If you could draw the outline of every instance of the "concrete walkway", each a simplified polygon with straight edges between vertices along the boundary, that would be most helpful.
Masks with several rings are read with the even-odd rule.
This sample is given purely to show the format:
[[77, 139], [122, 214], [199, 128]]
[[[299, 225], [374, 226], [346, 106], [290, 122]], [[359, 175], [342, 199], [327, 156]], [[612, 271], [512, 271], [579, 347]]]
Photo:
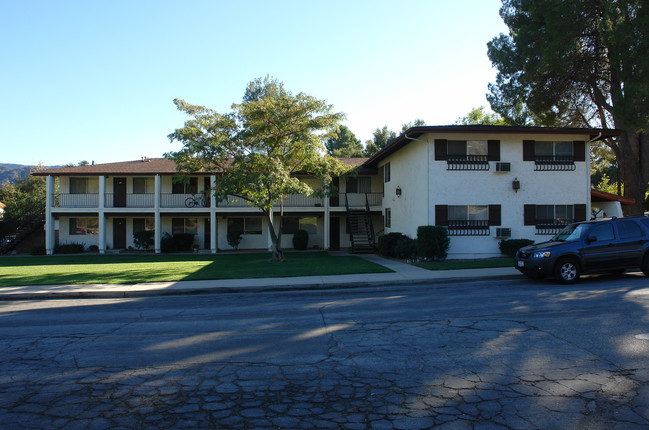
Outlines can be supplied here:
[[0, 300], [23, 300], [65, 298], [117, 298], [185, 294], [276, 291], [315, 289], [353, 288], [361, 287], [418, 284], [427, 284], [439, 282], [463, 282], [475, 280], [490, 280], [516, 278], [522, 276], [514, 267], [477, 269], [431, 271], [397, 261], [383, 258], [373, 254], [360, 255], [360, 257], [395, 271], [391, 273], [381, 273], [275, 278], [209, 280], [141, 283], [133, 284], [93, 284], [71, 285], [50, 285], [7, 287], [0, 287]]

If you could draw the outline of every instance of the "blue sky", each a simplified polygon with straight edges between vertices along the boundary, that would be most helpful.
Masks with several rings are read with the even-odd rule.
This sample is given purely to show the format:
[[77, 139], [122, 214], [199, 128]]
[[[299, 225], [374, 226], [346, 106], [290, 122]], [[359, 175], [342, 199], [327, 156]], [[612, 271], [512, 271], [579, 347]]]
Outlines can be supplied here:
[[345, 124], [364, 142], [382, 125], [399, 132], [402, 124], [421, 118], [431, 125], [450, 124], [476, 106], [486, 105], [487, 83], [495, 81], [495, 72], [486, 54], [486, 42], [507, 29], [498, 15], [500, 0], [302, 1], [87, 1], [61, 1], [0, 0], [0, 95], [0, 125], [2, 130], [0, 163], [57, 165], [87, 160], [99, 163], [155, 157], [180, 148], [166, 137], [187, 119], [171, 102], [176, 97], [226, 113], [243, 96], [247, 83], [258, 77], [274, 76], [294, 93], [303, 92], [328, 101], [336, 111], [347, 114]]

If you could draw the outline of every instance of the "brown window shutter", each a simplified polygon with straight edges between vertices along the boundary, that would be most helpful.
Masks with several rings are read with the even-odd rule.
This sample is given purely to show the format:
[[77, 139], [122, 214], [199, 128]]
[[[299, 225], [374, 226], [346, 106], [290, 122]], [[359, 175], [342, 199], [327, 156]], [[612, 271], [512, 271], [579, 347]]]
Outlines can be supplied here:
[[447, 140], [445, 139], [436, 139], [435, 142], [435, 160], [441, 161], [446, 160], [447, 160]]
[[586, 152], [586, 148], [585, 141], [574, 141], [573, 144], [573, 151], [574, 161], [584, 162], [585, 160]]
[[440, 226], [448, 226], [448, 205], [435, 205], [435, 225]]
[[535, 141], [533, 140], [524, 140], [523, 143], [523, 161], [535, 161], [534, 151], [535, 149]]
[[536, 205], [530, 205], [526, 204], [525, 206], [524, 204], [524, 225], [536, 225]]
[[574, 205], [574, 213], [575, 221], [579, 222], [581, 221], [585, 221], [587, 220], [586, 215], [586, 204], [578, 204]]
[[500, 141], [498, 140], [488, 140], [488, 161], [500, 161]]
[[501, 224], [501, 205], [489, 205], [489, 225], [492, 226], [500, 226]]

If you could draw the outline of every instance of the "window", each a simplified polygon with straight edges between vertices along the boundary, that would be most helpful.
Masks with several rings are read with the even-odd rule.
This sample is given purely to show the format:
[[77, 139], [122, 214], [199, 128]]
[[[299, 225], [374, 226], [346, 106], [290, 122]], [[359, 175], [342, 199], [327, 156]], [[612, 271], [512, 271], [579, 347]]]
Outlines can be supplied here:
[[564, 226], [573, 222], [574, 222], [573, 205], [536, 205], [536, 220], [537, 224], [559, 225]]
[[317, 217], [282, 217], [282, 232], [288, 234], [295, 234], [298, 230], [302, 230], [306, 231], [310, 234], [317, 234]]
[[241, 234], [252, 235], [262, 234], [262, 217], [241, 217], [239, 218], [228, 218], [228, 225], [227, 229], [229, 234], [235, 232], [237, 232]]
[[595, 238], [595, 240], [599, 242], [602, 241], [607, 241], [614, 240], [614, 235], [612, 225], [609, 223], [600, 225], [592, 229], [590, 233], [589, 232], [589, 237]]
[[98, 235], [99, 231], [99, 227], [98, 218], [69, 218], [69, 235]]
[[384, 215], [385, 222], [385, 226], [386, 228], [390, 228], [391, 226], [391, 210], [390, 208], [386, 208], [385, 211], [385, 217]]
[[535, 225], [537, 230], [536, 235], [555, 235], [565, 226], [573, 222], [586, 221], [586, 204], [564, 205], [530, 205], [526, 204], [524, 207], [524, 225]]
[[98, 180], [92, 180], [88, 178], [78, 178], [72, 177], [69, 184], [70, 188], [70, 194], [91, 194], [98, 193]]
[[635, 239], [639, 238], [643, 236], [643, 232], [637, 224], [632, 221], [621, 221], [617, 223], [617, 228], [621, 239]]
[[557, 170], [570, 171], [575, 170], [575, 161], [585, 161], [585, 141], [543, 141], [525, 140], [523, 143], [523, 161], [535, 161], [535, 170], [547, 171], [548, 170]]
[[391, 178], [391, 174], [390, 161], [383, 166], [384, 168], [384, 181], [385, 183], [390, 182]]
[[194, 177], [191, 177], [188, 184], [184, 184], [180, 182], [176, 183], [175, 181], [172, 185], [172, 194], [194, 194], [198, 193], [198, 178]]
[[154, 218], [133, 218], [133, 233], [138, 233], [144, 231], [155, 231], [155, 223]]
[[366, 176], [361, 176], [357, 178], [348, 178], [346, 181], [346, 193], [371, 193], [371, 178]]
[[153, 178], [133, 178], [133, 194], [150, 194], [154, 193], [154, 183]]
[[435, 205], [435, 224], [439, 226], [444, 226], [448, 227], [449, 235], [458, 236], [486, 236], [490, 234], [490, 226], [501, 226], [501, 205]]
[[172, 218], [172, 234], [181, 234], [185, 233], [192, 234], [198, 234], [198, 218]]
[[435, 160], [447, 162], [447, 170], [489, 170], [489, 161], [500, 161], [500, 140], [457, 140], [435, 139]]

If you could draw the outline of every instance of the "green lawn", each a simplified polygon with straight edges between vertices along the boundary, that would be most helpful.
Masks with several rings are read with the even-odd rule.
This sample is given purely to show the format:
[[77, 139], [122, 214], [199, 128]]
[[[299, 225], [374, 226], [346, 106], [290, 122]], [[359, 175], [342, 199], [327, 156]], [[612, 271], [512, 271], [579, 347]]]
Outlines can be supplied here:
[[280, 263], [269, 263], [271, 253], [240, 253], [209, 255], [84, 255], [21, 257], [0, 257], [0, 287], [14, 286], [60, 284], [87, 284], [98, 283], [115, 284], [191, 280], [234, 279], [270, 277], [284, 277], [391, 272], [391, 270], [355, 256], [332, 256], [326, 252], [285, 252], [286, 262]]
[[426, 263], [417, 263], [414, 265], [430, 270], [457, 270], [464, 269], [483, 268], [506, 267], [514, 267], [514, 262], [512, 258], [488, 258], [490, 259], [470, 260], [444, 261], [438, 261]]

